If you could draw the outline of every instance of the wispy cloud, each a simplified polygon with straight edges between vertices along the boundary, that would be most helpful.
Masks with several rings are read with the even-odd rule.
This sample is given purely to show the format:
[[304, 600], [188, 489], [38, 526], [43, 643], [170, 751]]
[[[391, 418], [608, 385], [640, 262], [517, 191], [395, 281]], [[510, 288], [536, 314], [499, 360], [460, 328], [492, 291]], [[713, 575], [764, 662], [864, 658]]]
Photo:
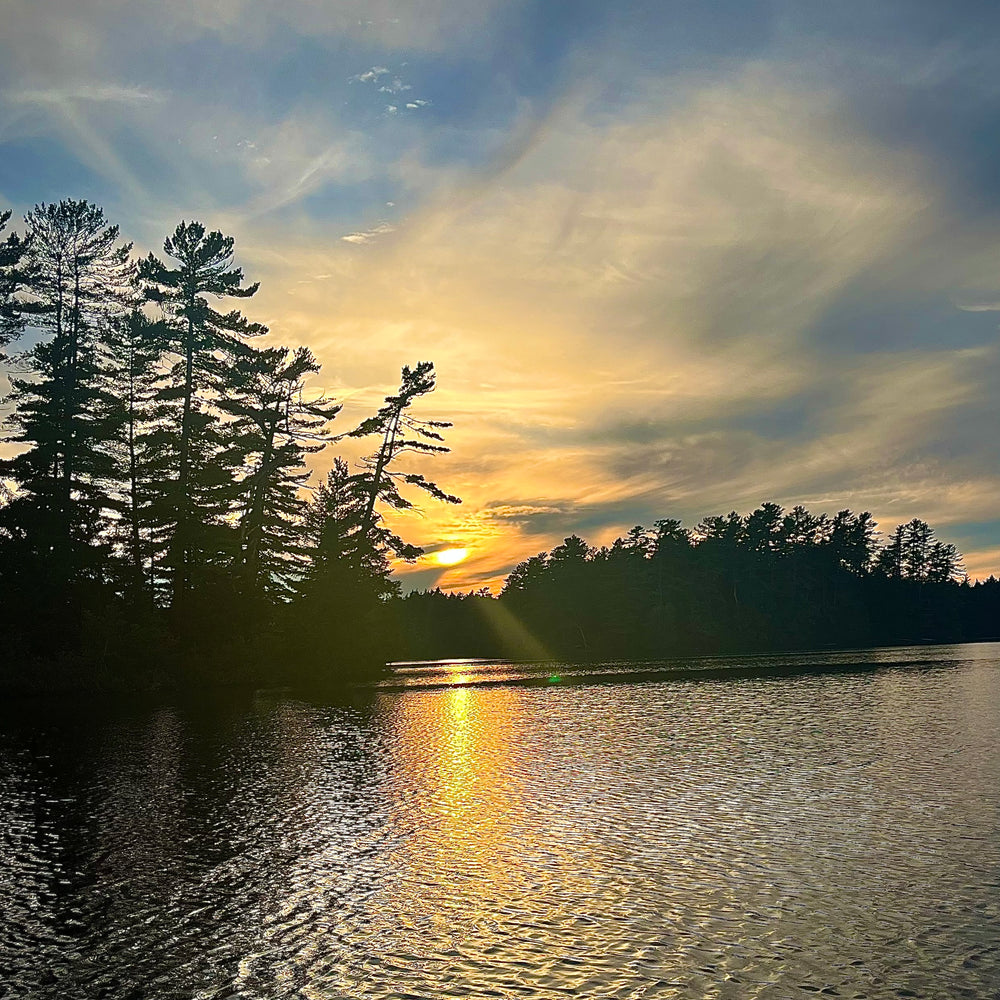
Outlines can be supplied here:
[[[11, 165], [0, 186], [25, 202], [80, 192], [57, 190], [67, 176], [84, 178], [87, 196], [108, 195], [126, 231], [153, 246], [182, 214], [236, 234], [241, 264], [264, 285], [249, 307], [282, 342], [310, 344], [325, 364], [321, 382], [345, 402], [344, 424], [377, 406], [404, 362], [434, 359], [440, 388], [422, 407], [456, 424], [430, 475], [467, 501], [458, 509], [427, 508], [400, 528], [417, 541], [470, 548], [470, 558], [439, 579], [495, 582], [508, 566], [576, 529], [597, 544], [658, 515], [697, 517], [770, 499], [868, 508], [887, 523], [920, 515], [940, 527], [986, 521], [1000, 486], [1000, 450], [991, 431], [1000, 416], [1000, 358], [988, 315], [1000, 301], [1000, 188], [983, 165], [996, 162], [987, 127], [997, 106], [989, 47], [937, 49], [911, 24], [897, 44], [866, 42], [853, 16], [836, 12], [814, 33], [801, 5], [778, 3], [780, 15], [755, 43], [741, 38], [715, 60], [669, 46], [671, 17], [646, 4], [634, 27], [610, 10], [614, 42], [550, 5], [546, 32], [516, 33], [521, 3], [262, 0], [128, 4], [121, 0], [8, 0], [0, 46], [0, 125]], [[695, 33], [704, 14], [692, 11], [684, 27]], [[885, 16], [875, 9], [857, 17], [865, 26]], [[644, 18], [665, 30], [641, 38]], [[975, 536], [983, 554], [997, 545]]]
[[380, 223], [371, 229], [366, 231], [351, 233], [340, 237], [341, 241], [361, 245], [373, 243], [378, 237], [393, 232], [395, 227], [387, 223]]
[[[557, 542], [572, 529], [601, 544], [638, 522], [679, 515], [691, 524], [705, 514], [773, 499], [789, 504], [820, 496], [857, 509], [872, 509], [886, 524], [920, 515], [943, 527], [983, 513], [999, 483], [992, 468], [956, 481], [954, 459], [929, 457], [937, 425], [974, 402], [990, 399], [995, 347], [902, 350], [906, 330], [879, 330], [863, 359], [815, 335], [822, 317], [857, 293], [859, 276], [891, 288], [901, 301], [931, 283], [946, 292], [1000, 242], [1000, 230], [971, 243], [955, 233], [931, 175], [908, 151], [884, 148], [832, 113], [822, 96], [790, 90], [758, 68], [727, 83], [695, 91], [681, 107], [645, 100], [628, 118], [594, 124], [582, 111], [554, 117], [522, 156], [406, 218], [390, 243], [371, 242], [372, 229], [348, 236], [372, 250], [344, 271], [345, 280], [297, 304], [319, 318], [326, 296], [336, 295], [337, 313], [312, 327], [312, 344], [348, 378], [424, 356], [440, 360], [440, 388], [430, 405], [457, 422], [448, 439], [454, 450], [433, 471], [467, 502], [457, 513], [428, 509], [407, 531], [489, 549], [498, 568]], [[966, 440], [971, 460], [988, 434]], [[377, 345], [356, 338], [361, 330], [376, 331]], [[927, 258], [925, 239], [937, 238], [935, 258]], [[932, 271], [936, 258], [949, 260], [947, 270]], [[457, 566], [448, 581], [465, 580]]]
[[432, 102], [426, 99], [406, 98], [402, 96], [413, 90], [413, 85], [405, 81], [402, 76], [393, 72], [387, 66], [375, 66], [349, 78], [349, 83], [370, 84], [374, 89], [374, 95], [382, 95], [381, 100], [391, 99], [395, 102], [383, 105], [384, 115], [391, 116], [416, 111], [430, 106]]
[[164, 94], [138, 86], [121, 85], [108, 83], [88, 83], [80, 85], [43, 89], [5, 90], [0, 97], [14, 104], [61, 105], [76, 102], [105, 103], [140, 106], [163, 103], [167, 98]]
[[376, 66], [350, 78], [350, 82], [357, 82], [364, 83], [375, 82], [381, 77], [390, 73], [388, 67]]

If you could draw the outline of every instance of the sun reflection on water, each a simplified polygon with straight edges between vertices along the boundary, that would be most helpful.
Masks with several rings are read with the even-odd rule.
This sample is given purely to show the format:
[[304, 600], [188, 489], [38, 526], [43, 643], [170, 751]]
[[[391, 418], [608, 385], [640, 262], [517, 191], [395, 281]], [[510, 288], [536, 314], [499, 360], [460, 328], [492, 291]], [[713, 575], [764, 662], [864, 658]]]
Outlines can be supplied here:
[[404, 921], [444, 928], [455, 940], [492, 933], [517, 876], [517, 829], [523, 810], [522, 791], [511, 758], [517, 740], [516, 721], [524, 715], [518, 705], [519, 691], [499, 688], [484, 699], [482, 692], [462, 685], [467, 676], [456, 670], [452, 687], [393, 700], [396, 755], [392, 776], [395, 803], [393, 824], [407, 835], [397, 857], [398, 867], [388, 904]]

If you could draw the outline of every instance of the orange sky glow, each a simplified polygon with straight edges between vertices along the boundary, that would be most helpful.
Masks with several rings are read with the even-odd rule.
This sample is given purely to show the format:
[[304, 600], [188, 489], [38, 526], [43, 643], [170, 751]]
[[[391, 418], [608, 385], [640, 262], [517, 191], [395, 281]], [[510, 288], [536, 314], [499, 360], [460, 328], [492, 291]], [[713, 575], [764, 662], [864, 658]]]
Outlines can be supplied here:
[[[974, 578], [1000, 571], [1000, 460], [993, 431], [1000, 419], [1000, 185], [987, 139], [996, 119], [993, 55], [980, 19], [894, 17], [889, 5], [827, 5], [820, 17], [805, 4], [584, 4], [582, 17], [560, 4], [260, 0], [208, 0], [195, 4], [11, 0], [0, 45], [0, 204], [17, 218], [39, 201], [81, 196], [99, 203], [141, 254], [158, 247], [180, 219], [199, 219], [236, 239], [237, 261], [261, 291], [243, 304], [248, 317], [269, 324], [271, 343], [310, 346], [324, 367], [312, 386], [345, 404], [331, 431], [340, 435], [371, 414], [396, 387], [402, 365], [434, 361], [439, 388], [414, 407], [417, 417], [452, 421], [448, 453], [409, 465], [464, 501], [457, 507], [414, 496], [420, 509], [391, 517], [391, 525], [426, 556], [397, 570], [405, 588], [498, 589], [515, 564], [577, 533], [595, 546], [666, 516], [692, 527], [705, 515], [750, 511], [766, 501], [823, 512], [871, 510], [884, 533], [917, 516], [959, 548]], [[342, 442], [309, 459], [318, 481], [339, 452], [355, 460], [363, 450]]]

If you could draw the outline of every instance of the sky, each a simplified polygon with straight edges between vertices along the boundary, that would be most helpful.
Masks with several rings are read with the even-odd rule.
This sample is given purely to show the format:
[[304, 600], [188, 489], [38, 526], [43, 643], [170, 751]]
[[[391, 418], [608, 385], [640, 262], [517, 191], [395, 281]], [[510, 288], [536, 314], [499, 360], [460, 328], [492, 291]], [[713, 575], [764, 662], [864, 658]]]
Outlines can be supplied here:
[[[72, 196], [97, 202], [141, 252], [159, 248], [180, 219], [197, 219], [236, 238], [237, 261], [261, 288], [243, 311], [269, 326], [273, 343], [310, 345], [324, 366], [313, 385], [345, 402], [332, 430], [349, 430], [396, 388], [402, 365], [433, 360], [439, 388], [416, 405], [413, 415], [451, 421], [448, 453], [411, 466], [464, 500], [459, 507], [428, 501], [394, 525], [429, 554], [403, 571], [405, 587], [497, 588], [515, 563], [578, 533], [595, 546], [665, 516], [692, 526], [705, 515], [751, 510], [766, 500], [827, 512], [871, 510], [884, 533], [917, 516], [960, 549], [972, 578], [1000, 571], [1000, 4], [783, 0], [531, 2], [527, 0], [0, 0], [0, 205], [20, 216], [35, 204]], [[466, 548], [464, 561], [440, 566], [436, 552]], [[333, 446], [317, 458], [317, 478], [333, 461]]]

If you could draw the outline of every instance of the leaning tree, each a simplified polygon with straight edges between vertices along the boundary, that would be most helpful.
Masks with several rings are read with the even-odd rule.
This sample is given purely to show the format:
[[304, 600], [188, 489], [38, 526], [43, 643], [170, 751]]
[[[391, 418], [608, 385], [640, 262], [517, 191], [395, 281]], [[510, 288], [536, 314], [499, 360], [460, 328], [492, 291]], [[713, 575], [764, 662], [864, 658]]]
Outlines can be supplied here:
[[455, 504], [462, 503], [459, 497], [447, 493], [420, 473], [401, 470], [396, 464], [399, 458], [408, 453], [428, 455], [448, 452], [440, 431], [453, 425], [449, 422], [416, 418], [409, 410], [418, 399], [434, 390], [436, 382], [433, 363], [425, 360], [412, 368], [404, 365], [398, 393], [385, 397], [384, 404], [377, 412], [344, 436], [360, 438], [378, 434], [382, 440], [378, 450], [362, 459], [361, 469], [355, 479], [356, 487], [364, 498], [364, 509], [360, 530], [362, 538], [371, 539], [381, 519], [376, 506], [381, 501], [394, 510], [410, 510], [415, 504], [400, 490], [406, 486], [413, 486], [444, 502]]

